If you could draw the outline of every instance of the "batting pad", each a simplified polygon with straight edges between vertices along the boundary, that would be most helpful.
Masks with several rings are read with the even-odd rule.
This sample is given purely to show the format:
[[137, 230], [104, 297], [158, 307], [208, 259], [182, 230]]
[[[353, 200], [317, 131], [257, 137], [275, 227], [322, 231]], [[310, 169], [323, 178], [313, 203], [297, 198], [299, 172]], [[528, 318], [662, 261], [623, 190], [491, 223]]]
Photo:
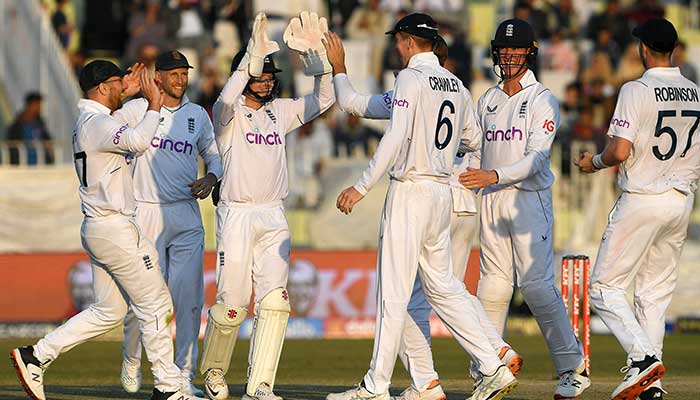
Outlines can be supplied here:
[[287, 290], [283, 288], [277, 288], [266, 295], [259, 304], [259, 314], [255, 319], [253, 336], [251, 364], [246, 391], [249, 396], [253, 396], [260, 383], [267, 383], [273, 390], [276, 373], [285, 335], [289, 315], [291, 310]]
[[210, 308], [208, 314], [208, 319], [203, 346], [199, 369], [201, 375], [210, 369], [221, 369], [225, 375], [228, 369], [240, 327], [247, 315], [247, 309], [217, 303]]

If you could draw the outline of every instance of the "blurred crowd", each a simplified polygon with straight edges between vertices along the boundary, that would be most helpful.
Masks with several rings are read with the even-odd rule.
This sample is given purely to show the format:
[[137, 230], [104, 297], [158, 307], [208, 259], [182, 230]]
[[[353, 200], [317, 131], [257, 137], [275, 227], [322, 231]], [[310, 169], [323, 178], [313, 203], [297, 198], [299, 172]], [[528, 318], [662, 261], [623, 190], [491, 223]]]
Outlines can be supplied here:
[[[210, 110], [227, 78], [231, 58], [249, 39], [252, 19], [256, 11], [265, 10], [273, 28], [271, 37], [281, 43], [281, 35], [290, 17], [304, 9], [314, 10], [328, 17], [330, 29], [340, 34], [345, 41], [359, 43], [366, 47], [365, 59], [359, 60], [366, 68], [363, 89], [379, 92], [390, 87], [394, 71], [402, 68], [392, 40], [383, 33], [408, 12], [420, 11], [429, 13], [437, 19], [449, 48], [449, 56], [445, 66], [461, 79], [476, 98], [495, 82], [488, 45], [469, 38], [470, 22], [474, 23], [470, 8], [484, 2], [461, 0], [305, 0], [283, 1], [261, 0], [113, 0], [108, 2], [83, 0], [42, 0], [60, 42], [64, 47], [77, 74], [87, 59], [108, 57], [126, 66], [138, 61], [152, 66], [156, 55], [163, 50], [177, 49], [183, 52], [195, 67], [190, 76], [189, 98]], [[504, 18], [515, 17], [526, 20], [533, 26], [540, 46], [536, 74], [543, 83], [551, 88], [560, 101], [561, 125], [557, 138], [563, 157], [562, 166], [564, 175], [569, 171], [571, 142], [578, 141], [600, 148], [605, 144], [605, 133], [620, 85], [643, 74], [636, 41], [631, 36], [631, 29], [650, 18], [665, 16], [665, 4], [656, 0], [626, 1], [525, 0], [505, 3], [507, 9], [496, 9]], [[292, 178], [314, 181], [290, 196], [302, 206], [315, 206], [319, 199], [318, 179], [327, 160], [336, 157], [368, 157], [381, 136], [381, 125], [374, 125], [333, 110], [320, 120], [293, 133], [288, 144]], [[283, 96], [299, 96], [299, 61], [282, 50], [276, 60], [284, 71], [280, 76]], [[697, 81], [697, 72], [687, 59], [685, 42], [681, 42], [673, 57], [674, 62], [690, 80]]]

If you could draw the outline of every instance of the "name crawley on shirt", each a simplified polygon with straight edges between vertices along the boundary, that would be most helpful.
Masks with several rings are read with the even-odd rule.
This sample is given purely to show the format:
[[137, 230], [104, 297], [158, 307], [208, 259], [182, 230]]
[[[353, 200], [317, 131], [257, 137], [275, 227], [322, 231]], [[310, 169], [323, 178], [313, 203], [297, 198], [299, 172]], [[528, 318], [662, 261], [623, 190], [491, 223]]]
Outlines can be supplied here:
[[437, 91], [451, 92], [458, 93], [459, 91], [459, 84], [458, 80], [454, 78], [429, 76], [431, 77], [428, 78], [431, 89]]
[[679, 87], [656, 87], [654, 89], [656, 101], [659, 102], [675, 101], [698, 102], [698, 95], [697, 88]]

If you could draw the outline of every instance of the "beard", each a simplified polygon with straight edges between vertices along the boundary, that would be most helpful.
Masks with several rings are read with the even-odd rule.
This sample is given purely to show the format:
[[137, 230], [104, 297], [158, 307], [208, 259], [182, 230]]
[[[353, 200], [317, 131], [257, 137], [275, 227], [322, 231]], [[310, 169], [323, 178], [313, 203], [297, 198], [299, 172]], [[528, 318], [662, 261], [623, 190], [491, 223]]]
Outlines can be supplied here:
[[183, 96], [185, 92], [185, 88], [183, 86], [183, 89], [179, 90], [178, 89], [174, 89], [171, 87], [163, 87], [163, 91], [169, 96], [175, 99], [176, 99], [180, 100]]

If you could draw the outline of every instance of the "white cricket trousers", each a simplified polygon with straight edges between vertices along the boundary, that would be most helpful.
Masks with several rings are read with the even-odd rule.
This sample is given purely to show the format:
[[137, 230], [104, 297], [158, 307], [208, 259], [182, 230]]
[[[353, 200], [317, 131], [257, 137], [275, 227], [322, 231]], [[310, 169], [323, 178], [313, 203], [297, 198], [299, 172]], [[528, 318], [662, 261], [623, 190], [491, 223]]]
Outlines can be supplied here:
[[[646, 355], [655, 355], [661, 360], [665, 327], [665, 313], [670, 303], [677, 281], [679, 269], [678, 262], [686, 236], [695, 195], [686, 195], [673, 189], [665, 193], [656, 195], [623, 193], [610, 213], [608, 224], [604, 232], [591, 279], [590, 296], [592, 303], [605, 323], [617, 338], [631, 360], [641, 360]], [[634, 311], [626, 299], [626, 292], [634, 280]]]
[[91, 260], [93, 272], [93, 284], [95, 303], [40, 340], [35, 347], [35, 354], [40, 361], [52, 361], [61, 353], [69, 350], [77, 345], [107, 332], [121, 324], [127, 312], [127, 302], [130, 302], [139, 324], [147, 357], [152, 366], [155, 387], [164, 393], [180, 389], [180, 371], [173, 361], [173, 345], [170, 330], [170, 320], [172, 316], [172, 302], [158, 264], [158, 255], [152, 244], [142, 233], [133, 218], [117, 214], [106, 217], [84, 219], [81, 230], [82, 243]]
[[477, 294], [489, 318], [501, 335], [504, 334], [508, 310], [515, 283], [519, 287], [525, 300], [537, 322], [549, 349], [555, 369], [558, 374], [577, 369], [583, 360], [582, 348], [575, 336], [559, 292], [554, 283], [553, 248], [553, 214], [551, 190], [523, 191], [512, 187], [495, 191], [484, 191], [481, 204], [481, 274]]
[[378, 394], [388, 392], [392, 374], [409, 316], [407, 309], [415, 286], [416, 276], [420, 276], [424, 294], [428, 302], [472, 359], [478, 360], [483, 373], [491, 375], [501, 364], [478, 323], [478, 315], [463, 282], [455, 277], [451, 261], [450, 230], [450, 216], [452, 208], [451, 192], [448, 185], [428, 180], [398, 182], [392, 179], [388, 190], [381, 221], [378, 260], [378, 307], [373, 354], [369, 370], [364, 378], [365, 387], [372, 393]]
[[[201, 313], [204, 301], [203, 273], [204, 233], [199, 207], [195, 199], [165, 204], [139, 202], [137, 205], [136, 220], [146, 237], [155, 245], [164, 279], [168, 286], [174, 307], [176, 320], [176, 338], [175, 363], [181, 371], [184, 378], [190, 381], [194, 378], [198, 353], [198, 339], [201, 321]], [[141, 337], [134, 313], [130, 310], [125, 318], [124, 329], [123, 355], [125, 360], [132, 365], [137, 366], [141, 364]]]
[[[439, 379], [435, 370], [430, 346], [431, 342], [429, 318], [432, 309], [423, 292], [420, 276], [416, 276], [416, 280], [408, 307], [409, 318], [407, 319], [399, 354], [402, 363], [412, 379], [412, 386], [419, 392], [425, 391], [432, 381]], [[464, 282], [469, 256], [474, 239], [478, 231], [478, 220], [475, 215], [465, 216], [460, 216], [452, 211], [450, 222], [451, 250], [454, 276], [460, 281]], [[474, 304], [482, 330], [486, 335], [495, 352], [508, 345], [502, 338], [488, 318], [478, 298], [470, 293], [467, 294]], [[473, 366], [478, 370], [478, 364]]]
[[286, 288], [289, 268], [290, 244], [290, 233], [281, 201], [255, 205], [245, 203], [221, 204], [217, 207], [217, 247], [218, 259], [216, 275], [217, 289], [217, 302], [238, 307], [248, 308], [253, 288], [255, 293], [255, 303], [259, 302], [271, 291], [277, 288]]

